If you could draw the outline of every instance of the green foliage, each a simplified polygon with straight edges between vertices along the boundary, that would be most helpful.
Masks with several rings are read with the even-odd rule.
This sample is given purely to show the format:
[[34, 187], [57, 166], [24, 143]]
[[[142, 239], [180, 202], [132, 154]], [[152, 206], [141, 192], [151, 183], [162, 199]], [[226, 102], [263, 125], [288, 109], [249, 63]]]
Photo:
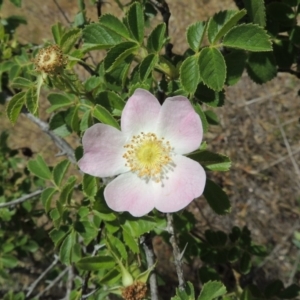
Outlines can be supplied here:
[[209, 179], [207, 179], [205, 188], [204, 193], [204, 195], [210, 206], [214, 211], [216, 213], [222, 215], [228, 213], [230, 210], [230, 203], [227, 195], [226, 194], [219, 186]]
[[237, 26], [233, 27], [224, 37], [223, 44], [226, 47], [246, 50], [255, 52], [270, 51], [272, 50], [271, 43], [266, 32], [260, 27], [256, 25], [252, 24], [244, 24]]
[[245, 7], [247, 11], [247, 13], [250, 19], [254, 24], [258, 24], [259, 26], [264, 27], [266, 26], [266, 16], [265, 5], [263, 0], [244, 0]]
[[226, 77], [226, 66], [224, 58], [219, 50], [212, 48], [207, 47], [201, 50], [199, 58], [200, 76], [204, 83], [210, 88], [216, 91], [221, 91], [224, 85]]
[[[39, 73], [32, 63], [39, 46], [22, 45], [17, 42], [13, 32], [25, 20], [14, 16], [1, 21], [0, 27], [0, 63], [1, 97], [8, 92], [10, 97], [5, 110], [9, 119], [14, 125], [22, 111], [38, 116], [40, 89], [45, 86], [49, 106], [46, 110], [51, 136], [55, 135], [61, 146], [67, 142], [63, 139], [69, 135], [68, 141], [74, 148], [77, 161], [83, 156], [83, 149], [78, 145], [85, 131], [98, 121], [120, 130], [120, 118], [127, 99], [138, 88], [144, 88], [157, 95], [162, 104], [166, 97], [177, 95], [187, 96], [201, 119], [204, 133], [208, 133], [212, 126], [219, 126], [218, 108], [226, 104], [226, 109], [230, 109], [230, 104], [225, 101], [226, 86], [232, 86], [240, 80], [245, 69], [252, 82], [262, 84], [276, 77], [280, 69], [289, 69], [298, 63], [297, 54], [300, 43], [300, 28], [297, 24], [299, 0], [272, 2], [265, 7], [264, 0], [244, 1], [245, 9], [219, 11], [207, 20], [200, 20], [187, 27], [186, 38], [189, 49], [182, 53], [173, 54], [170, 42], [176, 43], [168, 24], [168, 11], [164, 1], [130, 1], [125, 5], [119, 1], [115, 1], [124, 14], [123, 20], [111, 14], [103, 14], [95, 24], [87, 18], [84, 0], [79, 0], [78, 4], [79, 10], [70, 27], [65, 27], [58, 23], [51, 27], [54, 43], [59, 45], [68, 60], [67, 68], [58, 74]], [[26, 169], [25, 162], [17, 157], [18, 151], [9, 148], [6, 143], [7, 135], [3, 132], [0, 137], [0, 204], [4, 204], [40, 188], [42, 194], [20, 204], [0, 207], [0, 283], [10, 278], [11, 270], [27, 263], [29, 253], [35, 254], [30, 258], [41, 257], [41, 265], [57, 253], [59, 262], [47, 278], [52, 280], [62, 272], [63, 265], [72, 266], [75, 276], [69, 299], [78, 299], [87, 293], [89, 288], [95, 289], [95, 293], [90, 295], [90, 299], [105, 299], [110, 293], [121, 294], [125, 283], [124, 274], [129, 275], [131, 284], [134, 279], [146, 281], [155, 264], [151, 268], [147, 264], [146, 245], [151, 244], [152, 238], [169, 243], [168, 226], [165, 215], [155, 210], [143, 217], [135, 218], [126, 212], [118, 213], [109, 208], [104, 197], [104, 190], [111, 178], [99, 179], [88, 174], [83, 174], [66, 159], [51, 162], [51, 168], [39, 153], [28, 161]], [[254, 284], [244, 288], [237, 281], [231, 288], [215, 266], [225, 267], [238, 276], [250, 273], [257, 262], [267, 254], [265, 247], [255, 244], [247, 227], [242, 228], [234, 227], [230, 233], [199, 228], [193, 209], [174, 213], [175, 233], [183, 260], [188, 263], [201, 259], [201, 267], [198, 272], [201, 283], [201, 292], [189, 281], [183, 289], [177, 289], [173, 300], [246, 299], [269, 299], [276, 297], [284, 299], [295, 299], [299, 294], [299, 287], [292, 284], [286, 288], [279, 279], [260, 291]], [[232, 162], [229, 157], [208, 150], [209, 146], [204, 142], [199, 149], [187, 156], [201, 164], [210, 178], [210, 171], [219, 172], [229, 171]], [[216, 214], [223, 215], [231, 211], [229, 199], [224, 190], [212, 180], [207, 179], [203, 195], [208, 200], [200, 205], [209, 205]], [[25, 294], [5, 291], [4, 299], [25, 299]], [[86, 70], [84, 82], [76, 72], [78, 65]], [[158, 11], [163, 15], [163, 23], [152, 22]], [[294, 245], [300, 247], [299, 238], [295, 232]], [[20, 6], [22, 1], [12, 1], [15, 5]], [[63, 286], [68, 278], [61, 278]], [[234, 297], [233, 290], [238, 292]]]

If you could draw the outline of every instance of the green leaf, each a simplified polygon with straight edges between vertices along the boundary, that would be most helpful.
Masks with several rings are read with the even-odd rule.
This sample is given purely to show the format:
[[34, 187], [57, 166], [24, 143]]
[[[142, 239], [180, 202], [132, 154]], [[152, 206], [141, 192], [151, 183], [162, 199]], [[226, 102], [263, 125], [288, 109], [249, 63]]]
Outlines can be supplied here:
[[266, 16], [265, 5], [263, 0], [243, 0], [244, 4], [251, 22], [260, 25], [261, 27], [265, 27], [266, 25]]
[[38, 111], [38, 103], [39, 105], [38, 98], [37, 90], [34, 86], [33, 88], [28, 89], [25, 94], [25, 102], [26, 106], [30, 113], [34, 114], [32, 115], [37, 115]]
[[53, 132], [62, 137], [64, 137], [70, 135], [72, 131], [70, 127], [67, 125], [66, 121], [66, 117], [67, 113], [65, 111], [61, 111], [61, 112], [55, 114], [50, 120], [49, 127]]
[[42, 192], [41, 196], [41, 200], [47, 214], [50, 211], [52, 202], [52, 199], [54, 195], [57, 191], [56, 188], [52, 187], [48, 187]]
[[81, 30], [77, 28], [74, 28], [64, 33], [62, 37], [61, 38], [60, 45], [63, 53], [68, 54], [72, 49], [75, 44], [79, 38], [81, 34]]
[[15, 95], [10, 99], [6, 108], [6, 112], [9, 119], [13, 124], [15, 124], [23, 106], [25, 102], [25, 92], [21, 92]]
[[102, 254], [104, 255], [99, 255], [92, 257], [86, 257], [79, 260], [76, 264], [77, 267], [82, 270], [89, 271], [98, 271], [104, 269], [110, 269], [114, 267], [115, 266], [115, 262], [113, 258], [113, 257], [106, 255], [108, 254]]
[[53, 94], [49, 94], [47, 98], [51, 104], [51, 107], [46, 110], [47, 113], [51, 113], [56, 110], [58, 109], [72, 105], [74, 102], [71, 98], [66, 95], [57, 93], [51, 93]]
[[214, 48], [208, 48], [208, 47], [201, 50], [199, 58], [200, 75], [204, 83], [209, 87], [216, 91], [221, 91], [224, 85], [226, 76], [226, 66], [224, 58], [219, 50]]
[[186, 37], [188, 43], [191, 49], [195, 51], [196, 52], [198, 52], [201, 46], [207, 27], [207, 23], [205, 22], [197, 22], [195, 23], [194, 23], [187, 28]]
[[262, 84], [275, 78], [277, 74], [277, 69], [276, 62], [274, 56], [272, 52], [265, 52], [263, 53], [250, 53], [249, 56], [247, 64], [247, 72], [250, 78], [255, 82], [259, 84]]
[[194, 103], [194, 108], [196, 112], [199, 116], [201, 120], [204, 133], [206, 133], [208, 130], [209, 125], [207, 121], [206, 116], [203, 111], [201, 106], [199, 105], [201, 104], [196, 103], [195, 105]]
[[83, 191], [86, 196], [90, 198], [94, 198], [96, 194], [98, 189], [97, 186], [97, 179], [93, 176], [86, 174], [84, 174], [83, 179], [82, 185]]
[[84, 45], [85, 51], [90, 49], [91, 47], [93, 50], [100, 49], [106, 49], [118, 44], [122, 41], [121, 37], [117, 34], [104, 27], [97, 23], [93, 23], [86, 26], [83, 30], [83, 38], [85, 43]]
[[68, 204], [69, 204], [71, 199], [74, 188], [76, 181], [76, 177], [74, 176], [70, 176], [66, 184], [62, 187], [60, 196], [59, 197], [59, 202], [63, 205], [67, 203]]
[[138, 239], [133, 237], [130, 233], [123, 228], [123, 237], [124, 241], [126, 244], [130, 249], [133, 253], [138, 254], [140, 252], [139, 248]]
[[114, 118], [109, 112], [109, 111], [102, 106], [98, 104], [97, 104], [94, 109], [93, 112], [93, 116], [98, 119], [102, 123], [110, 125], [118, 129], [120, 129], [120, 127], [118, 123]]
[[198, 162], [203, 166], [212, 171], [227, 171], [231, 168], [231, 163], [230, 159], [226, 156], [221, 154], [214, 153], [207, 150], [203, 150], [205, 151], [199, 151], [189, 154], [188, 157]]
[[144, 34], [144, 16], [142, 7], [140, 3], [136, 2], [134, 2], [129, 8], [126, 16], [129, 29], [133, 38], [141, 44], [143, 42]]
[[123, 99], [117, 94], [111, 91], [104, 91], [100, 93], [99, 93], [95, 99], [95, 103], [103, 106], [110, 109], [112, 111], [115, 109], [121, 111], [122, 111], [125, 105], [125, 103]]
[[61, 23], [59, 22], [57, 23], [51, 27], [52, 34], [54, 39], [55, 43], [59, 45], [61, 44], [61, 39], [63, 34], [63, 30], [64, 31]]
[[14, 4], [14, 5], [18, 7], [22, 7], [22, 0], [10, 0], [10, 2]]
[[124, 229], [134, 237], [138, 238], [139, 237], [143, 234], [144, 234], [151, 231], [152, 230], [157, 227], [157, 223], [155, 219], [152, 217], [146, 216], [138, 218], [133, 217], [128, 214], [123, 214], [122, 216], [124, 224], [120, 226]]
[[244, 9], [240, 11], [228, 10], [219, 12], [216, 14], [209, 20], [207, 32], [208, 32], [208, 38], [210, 42], [210, 43], [214, 44], [222, 38], [232, 27], [236, 25], [239, 20], [244, 16], [246, 15], [246, 10]]
[[202, 286], [201, 292], [197, 300], [211, 300], [221, 296], [227, 293], [226, 288], [222, 283], [223, 282], [213, 281], [209, 281]]
[[182, 290], [178, 288], [176, 288], [176, 295], [170, 299], [173, 300], [195, 300], [195, 294], [193, 284], [191, 282], [187, 282], [187, 285], [186, 285], [184, 290]]
[[281, 298], [279, 299], [297, 299], [300, 294], [300, 289], [299, 285], [295, 284], [293, 284], [289, 286], [281, 292], [280, 293], [278, 296]]
[[242, 256], [240, 262], [240, 271], [242, 274], [246, 274], [250, 272], [252, 266], [251, 261], [251, 255], [247, 252], [245, 251]]
[[55, 228], [51, 230], [49, 234], [51, 238], [55, 245], [55, 247], [59, 247], [59, 246], [63, 240], [69, 232], [69, 227], [65, 226], [62, 226], [58, 229]]
[[33, 82], [25, 78], [21, 77], [16, 77], [11, 84], [12, 89], [13, 88], [20, 89], [29, 88], [33, 86]]
[[70, 161], [68, 160], [64, 160], [60, 162], [54, 167], [52, 174], [53, 174], [53, 178], [55, 183], [58, 187], [60, 186], [62, 181], [64, 177], [66, 172], [68, 169], [70, 165]]
[[13, 256], [13, 255], [8, 254], [4, 254], [0, 256], [0, 265], [2, 265], [6, 268], [13, 268], [17, 266], [18, 264], [18, 259]]
[[153, 70], [158, 61], [158, 56], [155, 54], [150, 54], [144, 58], [139, 67], [140, 80], [143, 81], [145, 81], [149, 76]]
[[225, 94], [224, 90], [217, 92], [209, 88], [201, 82], [202, 83], [198, 84], [195, 94], [195, 96], [200, 102], [212, 107], [220, 107], [224, 105]]
[[67, 124], [74, 132], [78, 132], [79, 130], [79, 118], [78, 114], [79, 110], [79, 106], [74, 106], [76, 107], [71, 107], [68, 112], [65, 119]]
[[73, 262], [74, 248], [74, 247], [76, 243], [76, 234], [73, 230], [71, 233], [67, 235], [62, 244], [60, 248], [59, 255], [61, 262], [67, 264], [65, 265], [69, 265]]
[[128, 256], [127, 253], [127, 251], [124, 245], [121, 241], [121, 240], [110, 234], [107, 234], [107, 238], [106, 242], [108, 243], [108, 247], [110, 251], [119, 257], [125, 260], [126, 261]]
[[233, 50], [233, 51], [225, 56], [225, 60], [227, 68], [226, 84], [230, 86], [231, 86], [237, 83], [240, 79], [246, 66], [247, 55], [245, 51], [237, 50]]
[[219, 122], [217, 114], [213, 111], [211, 110], [207, 110], [204, 112], [208, 123], [211, 125], [219, 125]]
[[99, 22], [103, 27], [105, 27], [115, 33], [127, 39], [131, 38], [127, 28], [126, 27], [118, 18], [113, 15], [109, 14], [105, 14], [100, 17]]
[[215, 183], [209, 179], [206, 180], [206, 185], [203, 193], [207, 201], [210, 206], [214, 211], [216, 213], [220, 215], [226, 214], [226, 213], [230, 212], [230, 203], [227, 194]]
[[227, 241], [227, 236], [224, 232], [220, 231], [205, 230], [205, 237], [207, 241], [212, 247], [216, 247], [216, 248], [220, 247], [224, 247]]
[[226, 47], [241, 49], [255, 52], [270, 51], [272, 50], [272, 47], [270, 39], [265, 30], [257, 25], [253, 24], [242, 24], [231, 29], [225, 36], [223, 40], [223, 45]]
[[107, 72], [108, 72], [114, 69], [119, 65], [130, 55], [138, 49], [139, 47], [136, 43], [132, 42], [122, 42], [124, 43], [120, 43], [109, 50], [104, 60], [104, 67], [106, 71]]
[[79, 128], [81, 132], [83, 132], [93, 125], [92, 112], [91, 110], [87, 110], [82, 117], [82, 118], [80, 122], [80, 126]]
[[196, 90], [198, 84], [200, 80], [200, 75], [198, 62], [198, 58], [195, 56], [190, 56], [184, 60], [180, 68], [180, 80], [183, 87], [188, 93], [193, 94]]
[[51, 180], [52, 178], [52, 174], [49, 168], [42, 157], [43, 156], [37, 155], [36, 159], [31, 160], [29, 161], [27, 166], [30, 172], [34, 174], [36, 176], [43, 179], [47, 180]]
[[166, 27], [165, 23], [161, 23], [156, 26], [150, 34], [147, 41], [147, 47], [149, 51], [149, 52], [153, 52], [158, 53], [160, 52], [165, 42], [165, 39]]

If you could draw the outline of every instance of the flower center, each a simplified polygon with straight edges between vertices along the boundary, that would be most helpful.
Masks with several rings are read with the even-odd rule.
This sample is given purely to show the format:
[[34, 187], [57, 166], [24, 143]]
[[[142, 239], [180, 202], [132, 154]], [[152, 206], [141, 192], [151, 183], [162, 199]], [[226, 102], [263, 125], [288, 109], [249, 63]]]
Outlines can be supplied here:
[[139, 177], [144, 178], [147, 180], [153, 179], [156, 182], [161, 182], [165, 174], [169, 169], [172, 163], [171, 155], [172, 149], [170, 143], [163, 138], [159, 139], [154, 133], [145, 133], [141, 132], [141, 135], [133, 136], [130, 142], [124, 146], [127, 150], [123, 156], [126, 161], [125, 165], [129, 167], [132, 172], [136, 173]]

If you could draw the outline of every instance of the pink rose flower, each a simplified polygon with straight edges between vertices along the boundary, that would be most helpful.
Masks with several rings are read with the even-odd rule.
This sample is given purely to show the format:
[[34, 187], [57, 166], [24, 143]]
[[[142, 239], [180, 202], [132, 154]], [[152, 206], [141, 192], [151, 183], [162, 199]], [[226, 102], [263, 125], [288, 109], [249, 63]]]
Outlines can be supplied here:
[[118, 212], [127, 211], [134, 216], [143, 216], [155, 208], [160, 211], [166, 213], [176, 212], [184, 208], [194, 199], [200, 196], [203, 192], [206, 180], [205, 171], [199, 163], [182, 155], [198, 149], [202, 140], [203, 132], [201, 120], [186, 97], [178, 96], [167, 98], [162, 106], [150, 92], [142, 89], [137, 89], [127, 102], [121, 115], [121, 131], [111, 126], [103, 124], [96, 124], [86, 130], [82, 138], [84, 154], [78, 165], [83, 172], [97, 177], [110, 177], [119, 175], [108, 184], [104, 191], [104, 196], [108, 206], [113, 210]]

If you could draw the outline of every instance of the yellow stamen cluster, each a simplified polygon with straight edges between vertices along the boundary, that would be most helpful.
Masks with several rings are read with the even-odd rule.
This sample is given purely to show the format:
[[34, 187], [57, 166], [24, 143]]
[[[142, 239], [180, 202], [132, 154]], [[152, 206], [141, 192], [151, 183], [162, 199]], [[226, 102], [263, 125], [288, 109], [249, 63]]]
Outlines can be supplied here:
[[169, 166], [172, 162], [171, 156], [172, 148], [169, 142], [163, 138], [159, 139], [154, 133], [147, 133], [141, 132], [141, 134], [132, 137], [131, 142], [124, 146], [127, 150], [123, 156], [126, 161], [125, 165], [129, 167], [132, 172], [136, 173], [139, 177], [144, 178], [147, 180], [153, 179], [156, 182], [160, 182], [164, 178], [164, 174], [168, 169]]
[[67, 63], [67, 58], [63, 53], [59, 46], [57, 45], [52, 45], [47, 47], [40, 50], [37, 55], [35, 60], [34, 61], [36, 68], [36, 70], [40, 72], [44, 72], [51, 75], [56, 75], [61, 73], [65, 67]]
[[141, 282], [137, 281], [139, 282], [134, 282], [132, 285], [127, 287], [123, 289], [122, 294], [123, 299], [128, 300], [142, 300], [146, 298], [147, 290], [147, 286], [145, 283]]

